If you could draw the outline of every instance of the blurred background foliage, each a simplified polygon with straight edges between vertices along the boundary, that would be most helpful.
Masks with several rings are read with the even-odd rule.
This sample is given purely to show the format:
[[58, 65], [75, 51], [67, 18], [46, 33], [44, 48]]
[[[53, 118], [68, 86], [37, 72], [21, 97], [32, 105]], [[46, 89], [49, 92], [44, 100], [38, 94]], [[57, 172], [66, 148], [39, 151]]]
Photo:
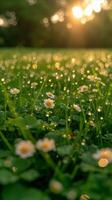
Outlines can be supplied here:
[[5, 46], [7, 47], [12, 46], [43, 47], [112, 47], [112, 12], [111, 7], [112, 9], [111, 3], [112, 4], [111, 0], [106, 1], [109, 8], [103, 9], [99, 12], [94, 13], [94, 19], [82, 21], [76, 19], [73, 15], [72, 10], [73, 6], [79, 4], [84, 6], [85, 1], [87, 2], [89, 0], [28, 0], [0, 0], [0, 46]]

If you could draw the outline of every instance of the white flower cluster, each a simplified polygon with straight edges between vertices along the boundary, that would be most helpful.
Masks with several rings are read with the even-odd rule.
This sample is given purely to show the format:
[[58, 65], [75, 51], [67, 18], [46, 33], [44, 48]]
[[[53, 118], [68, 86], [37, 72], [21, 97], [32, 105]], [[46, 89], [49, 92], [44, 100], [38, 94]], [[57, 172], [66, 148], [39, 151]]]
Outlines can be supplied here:
[[41, 139], [37, 141], [36, 145], [34, 145], [31, 141], [27, 140], [22, 140], [16, 144], [16, 154], [20, 156], [20, 157], [24, 159], [25, 158], [27, 158], [33, 156], [36, 150], [36, 149], [40, 151], [47, 152], [54, 150], [55, 150], [55, 143], [53, 139], [43, 138], [45, 139]]

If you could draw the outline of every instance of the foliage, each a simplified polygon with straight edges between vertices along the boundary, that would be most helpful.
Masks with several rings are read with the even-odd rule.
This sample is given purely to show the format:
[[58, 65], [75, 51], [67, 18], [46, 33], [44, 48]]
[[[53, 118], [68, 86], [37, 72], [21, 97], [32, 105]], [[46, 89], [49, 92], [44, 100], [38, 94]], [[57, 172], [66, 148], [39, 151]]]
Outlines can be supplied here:
[[[88, 51], [44, 50], [24, 50], [26, 49], [10, 50], [5, 49], [0, 52], [0, 144], [0, 200], [51, 200], [76, 200], [80, 199], [111, 200], [112, 194], [111, 186], [112, 182], [111, 178], [112, 168], [111, 160], [112, 154], [111, 150], [112, 140], [112, 72], [111, 68], [112, 52], [108, 50], [106, 51]], [[26, 141], [30, 140], [35, 147], [35, 152], [33, 151], [26, 158], [17, 152], [17, 145], [22, 141]], [[108, 150], [104, 154], [103, 164], [101, 159], [95, 158], [95, 152], [98, 157], [101, 148]], [[41, 145], [44, 138], [48, 138], [47, 145], [43, 146], [39, 150], [37, 143], [41, 138]], [[54, 104], [53, 108], [47, 108], [44, 100], [50, 98], [50, 102]], [[44, 151], [46, 147], [48, 151]]]

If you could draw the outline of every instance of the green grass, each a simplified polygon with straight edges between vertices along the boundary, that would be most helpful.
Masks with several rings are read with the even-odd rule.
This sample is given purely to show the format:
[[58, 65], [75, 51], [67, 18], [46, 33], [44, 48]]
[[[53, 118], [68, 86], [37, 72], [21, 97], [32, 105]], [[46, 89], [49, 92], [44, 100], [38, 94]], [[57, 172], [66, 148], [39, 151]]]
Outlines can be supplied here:
[[[5, 49], [0, 51], [0, 186], [0, 199], [3, 200], [64, 200], [86, 200], [90, 198], [92, 200], [111, 200], [112, 194], [111, 186], [112, 182], [110, 177], [112, 173], [112, 149], [111, 151], [112, 143], [112, 52], [109, 50], [57, 50], [47, 50]], [[47, 152], [36, 150], [35, 154], [28, 158], [24, 159], [17, 155], [15, 146], [22, 140], [30, 140], [35, 145], [39, 140], [45, 138], [52, 139], [55, 143], [56, 149]], [[51, 99], [55, 105], [53, 108], [46, 108], [44, 104], [44, 100], [49, 99], [47, 92], [50, 92], [55, 96]], [[18, 94], [10, 94], [13, 88], [19, 89]], [[107, 149], [109, 155], [101, 155], [102, 149]], [[53, 188], [53, 180], [58, 181], [58, 188]], [[100, 158], [93, 158], [96, 151]], [[104, 167], [99, 162], [103, 160]]]

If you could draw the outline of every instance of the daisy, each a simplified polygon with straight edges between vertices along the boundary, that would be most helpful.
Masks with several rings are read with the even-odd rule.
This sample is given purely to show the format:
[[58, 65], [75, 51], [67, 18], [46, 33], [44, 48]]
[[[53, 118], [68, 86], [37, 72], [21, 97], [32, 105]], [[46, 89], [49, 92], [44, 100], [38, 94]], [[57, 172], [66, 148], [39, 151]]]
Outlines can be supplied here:
[[26, 141], [23, 140], [21, 141], [20, 142], [16, 144], [16, 154], [20, 156], [20, 157], [25, 159], [26, 158], [33, 156], [33, 155], [35, 152], [35, 148], [31, 141], [28, 140]]
[[49, 98], [47, 99], [45, 99], [44, 102], [44, 106], [47, 108], [53, 109], [55, 105], [54, 100], [53, 100]]
[[51, 181], [49, 186], [51, 191], [54, 193], [58, 193], [62, 191], [63, 190], [63, 186], [60, 182], [56, 180], [53, 180]]
[[10, 91], [11, 94], [15, 95], [20, 93], [20, 90], [17, 88], [11, 88]]
[[39, 85], [35, 82], [32, 82], [31, 84], [31, 88], [36, 89], [36, 86]]
[[111, 161], [112, 163], [112, 150], [108, 148], [104, 148], [106, 149], [102, 149], [98, 151], [94, 154], [93, 153], [93, 158], [97, 160], [98, 160], [98, 165], [101, 167], [106, 167]]
[[39, 140], [36, 145], [36, 147], [39, 151], [40, 150], [44, 152], [48, 152], [51, 151], [55, 149], [55, 143], [53, 139], [44, 138], [44, 139]]
[[54, 99], [55, 97], [55, 95], [53, 93], [49, 92], [46, 93], [46, 94], [49, 98]]
[[104, 148], [106, 149], [102, 149], [98, 151], [94, 154], [93, 155], [94, 158], [98, 160], [98, 159], [102, 158], [109, 159], [107, 160], [112, 161], [112, 150], [108, 148]]
[[81, 112], [81, 109], [79, 105], [75, 104], [73, 104], [73, 107], [76, 111]]

